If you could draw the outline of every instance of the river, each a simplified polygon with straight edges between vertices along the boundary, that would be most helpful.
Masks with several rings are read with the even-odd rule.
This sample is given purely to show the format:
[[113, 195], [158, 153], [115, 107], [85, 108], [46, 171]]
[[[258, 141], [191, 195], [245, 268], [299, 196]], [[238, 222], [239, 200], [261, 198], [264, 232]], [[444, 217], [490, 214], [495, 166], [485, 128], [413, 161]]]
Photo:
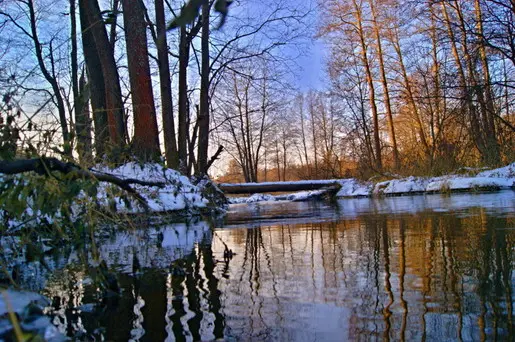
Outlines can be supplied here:
[[[148, 341], [177, 340], [341, 341], [350, 340], [505, 340], [514, 335], [515, 247], [515, 191], [503, 191], [496, 193], [411, 196], [376, 199], [345, 199], [332, 204], [319, 202], [269, 202], [231, 206], [227, 218], [212, 230], [204, 221], [186, 225], [173, 225], [121, 232], [98, 243], [94, 252], [62, 251], [48, 257], [46, 268], [34, 266], [20, 281], [27, 287], [31, 286], [53, 300], [47, 311], [62, 332], [75, 339], [135, 340]], [[100, 258], [106, 261], [110, 271], [117, 279], [123, 292], [118, 300], [98, 304], [98, 285], [95, 280], [95, 266]]]

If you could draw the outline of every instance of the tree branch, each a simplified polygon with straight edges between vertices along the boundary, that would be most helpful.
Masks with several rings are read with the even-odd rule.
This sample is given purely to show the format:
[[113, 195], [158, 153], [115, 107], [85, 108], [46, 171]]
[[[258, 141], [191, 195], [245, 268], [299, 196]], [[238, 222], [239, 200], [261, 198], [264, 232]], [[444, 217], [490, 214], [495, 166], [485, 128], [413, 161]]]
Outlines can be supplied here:
[[126, 191], [142, 204], [147, 211], [149, 208], [147, 201], [136, 191], [130, 185], [135, 184], [146, 186], [156, 186], [161, 188], [165, 186], [165, 182], [152, 182], [129, 178], [123, 179], [113, 175], [92, 170], [83, 169], [73, 163], [66, 163], [52, 157], [41, 157], [32, 159], [8, 161], [0, 161], [0, 173], [11, 175], [28, 172], [35, 172], [41, 175], [50, 176], [52, 171], [56, 171], [65, 174], [69, 180], [89, 179], [111, 183], [116, 185]]

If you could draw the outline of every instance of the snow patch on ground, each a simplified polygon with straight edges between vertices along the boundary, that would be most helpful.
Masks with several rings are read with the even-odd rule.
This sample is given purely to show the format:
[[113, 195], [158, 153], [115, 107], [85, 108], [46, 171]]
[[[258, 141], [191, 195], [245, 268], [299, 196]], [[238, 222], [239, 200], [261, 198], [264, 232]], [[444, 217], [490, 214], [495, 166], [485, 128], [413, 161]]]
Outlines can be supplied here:
[[407, 178], [401, 179], [397, 179], [381, 182], [376, 184], [372, 192], [377, 195], [386, 194], [390, 194], [392, 195], [406, 193], [417, 193], [424, 192], [429, 181], [428, 179], [419, 177], [414, 177], [412, 176]]
[[254, 194], [249, 197], [239, 197], [229, 198], [229, 203], [232, 204], [251, 203], [269, 201], [275, 201], [277, 200], [275, 196], [268, 194]]
[[[417, 177], [411, 176], [406, 178], [389, 180], [381, 182], [375, 184], [369, 181], [362, 182], [355, 179], [341, 179], [287, 182], [285, 183], [306, 184], [331, 184], [336, 182], [340, 184], [341, 188], [336, 195], [337, 198], [359, 197], [386, 196], [393, 195], [429, 193], [455, 191], [478, 190], [494, 190], [515, 189], [515, 162], [502, 168], [480, 172], [475, 176], [452, 175], [437, 177]], [[229, 198], [230, 204], [241, 203], [251, 203], [261, 201], [283, 200], [296, 201], [308, 200], [314, 198], [319, 197], [322, 190], [316, 190], [312, 191], [304, 191], [286, 195], [273, 196], [265, 194], [255, 194], [250, 197]], [[245, 184], [233, 184], [237, 187]], [[275, 182], [278, 184], [285, 184], [281, 182]], [[252, 185], [256, 185], [260, 183], [252, 183]], [[274, 184], [270, 182], [265, 184]]]
[[355, 179], [344, 179], [340, 180], [336, 180], [341, 184], [341, 188], [335, 197], [354, 197], [369, 196], [371, 191], [373, 187], [373, 182], [361, 182]]
[[471, 177], [448, 177], [450, 178], [434, 179], [426, 186], [426, 192], [435, 192], [444, 191], [478, 189], [478, 190], [485, 189], [509, 189], [515, 185], [515, 178], [512, 179], [506, 178]]
[[[206, 207], [207, 201], [201, 194], [200, 188], [192, 184], [188, 178], [182, 175], [177, 171], [166, 168], [158, 164], [139, 164], [132, 162], [123, 165], [114, 169], [103, 167], [96, 168], [93, 170], [116, 176], [122, 179], [136, 179], [151, 182], [162, 182], [166, 184], [164, 187], [152, 186], [144, 186], [135, 184], [131, 186], [147, 201], [150, 210], [154, 212], [176, 211], [187, 209], [193, 210]], [[115, 198], [117, 212], [136, 213], [143, 212], [145, 209], [135, 203], [131, 203], [130, 207], [120, 198]], [[97, 199], [102, 206], [109, 206], [109, 190], [113, 186], [107, 183], [102, 183], [98, 192]]]
[[[202, 194], [200, 188], [192, 184], [190, 180], [177, 171], [153, 163], [141, 164], [131, 162], [115, 168], [109, 168], [105, 166], [98, 166], [90, 170], [93, 172], [113, 175], [123, 179], [133, 179], [150, 182], [164, 183], [164, 186], [145, 186], [131, 183], [132, 188], [146, 201], [149, 210], [156, 213], [163, 212], [181, 212], [192, 215], [196, 214], [202, 209], [207, 207], [208, 201]], [[146, 212], [147, 208], [132, 196], [114, 184], [100, 181], [97, 188], [96, 198], [91, 198], [82, 190], [76, 198], [71, 200], [70, 206], [71, 210], [71, 220], [75, 221], [84, 214], [88, 205], [95, 202], [102, 208], [115, 211], [124, 214], [134, 214]], [[26, 225], [39, 225], [45, 223], [51, 224], [63, 218], [60, 208], [55, 208], [55, 212], [51, 214], [47, 213], [43, 214], [37, 205], [37, 194], [27, 197], [26, 207], [21, 215], [15, 217], [11, 217], [5, 222], [5, 209], [0, 208], [0, 222], [4, 221], [10, 232]], [[4, 181], [9, 177], [14, 180], [14, 184], [28, 184], [23, 175], [7, 176], [0, 174], [0, 182]]]
[[309, 191], [302, 191], [287, 195], [286, 199], [290, 201], [305, 201], [307, 200], [320, 198], [325, 192], [324, 190], [313, 190]]
[[507, 165], [507, 166], [496, 169], [481, 172], [477, 174], [477, 177], [486, 177], [507, 178], [511, 178], [515, 179], [515, 161], [514, 163]]

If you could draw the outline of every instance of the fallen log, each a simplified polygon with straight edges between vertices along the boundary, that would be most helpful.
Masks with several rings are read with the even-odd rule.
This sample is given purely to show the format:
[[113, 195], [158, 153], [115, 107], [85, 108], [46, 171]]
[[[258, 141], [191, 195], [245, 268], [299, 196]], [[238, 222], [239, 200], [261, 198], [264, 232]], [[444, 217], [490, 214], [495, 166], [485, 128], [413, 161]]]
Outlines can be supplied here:
[[339, 183], [332, 180], [325, 181], [321, 180], [316, 180], [314, 181], [281, 182], [248, 183], [240, 183], [236, 184], [224, 183], [219, 184], [218, 186], [224, 193], [231, 194], [247, 194], [260, 193], [283, 192], [291, 192], [300, 191], [317, 190], [325, 188], [332, 188], [331, 192], [335, 193], [342, 187]]

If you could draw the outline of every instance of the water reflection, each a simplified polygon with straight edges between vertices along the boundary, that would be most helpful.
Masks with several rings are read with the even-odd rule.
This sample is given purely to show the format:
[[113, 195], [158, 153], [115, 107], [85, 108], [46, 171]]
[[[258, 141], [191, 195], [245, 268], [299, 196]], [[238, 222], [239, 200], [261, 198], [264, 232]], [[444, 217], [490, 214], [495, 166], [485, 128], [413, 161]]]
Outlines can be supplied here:
[[[384, 340], [468, 340], [507, 339], [513, 335], [513, 256], [515, 234], [513, 206], [494, 208], [469, 205], [456, 211], [442, 212], [430, 209], [413, 214], [400, 212], [395, 215], [367, 212], [333, 222], [304, 224], [263, 226], [253, 229], [236, 229], [215, 231], [239, 254], [231, 264], [229, 280], [223, 284], [224, 309], [228, 328], [227, 335], [246, 339], [305, 340], [379, 339]], [[223, 248], [215, 240], [213, 246], [215, 253]]]
[[[43, 292], [53, 299], [52, 311], [61, 330], [74, 338], [90, 339], [158, 341], [225, 340], [464, 340], [506, 340], [514, 335], [513, 327], [515, 226], [514, 192], [500, 194], [501, 201], [497, 207], [490, 206], [491, 195], [469, 196], [468, 205], [449, 205], [445, 212], [439, 209], [443, 205], [409, 206], [409, 197], [387, 202], [354, 203], [360, 210], [340, 209], [325, 206], [294, 203], [290, 206], [264, 205], [259, 207], [259, 217], [246, 222], [241, 211], [231, 213], [226, 228], [216, 228], [212, 232], [203, 225], [182, 230], [190, 239], [173, 239], [171, 231], [157, 229], [118, 236], [98, 246], [99, 253], [118, 280], [123, 293], [116, 304], [100, 304], [93, 274], [95, 265], [75, 262], [54, 272], [48, 280]], [[302, 211], [305, 216], [304, 223], [286, 218]], [[398, 210], [389, 213], [376, 208], [392, 207], [393, 202]], [[80, 260], [79, 254], [67, 253], [68, 260]], [[139, 268], [134, 272], [134, 255], [138, 256]], [[229, 249], [236, 253], [228, 257], [223, 253]], [[255, 209], [244, 207], [246, 213]]]

